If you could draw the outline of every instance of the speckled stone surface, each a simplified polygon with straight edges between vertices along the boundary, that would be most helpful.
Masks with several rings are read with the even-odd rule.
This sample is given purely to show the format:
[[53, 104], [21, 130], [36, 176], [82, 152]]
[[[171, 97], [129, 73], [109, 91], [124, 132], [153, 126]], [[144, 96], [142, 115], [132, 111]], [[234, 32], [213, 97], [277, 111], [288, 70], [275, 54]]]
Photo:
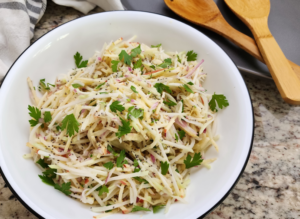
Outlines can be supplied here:
[[[300, 107], [288, 105], [283, 102], [276, 88], [275, 84], [271, 81], [247, 76], [243, 76], [252, 98], [255, 116], [255, 134], [254, 143], [250, 159], [245, 170], [238, 183], [226, 199], [213, 211], [204, 219], [267, 218], [273, 219], [280, 218], [292, 219], [293, 218], [300, 218]], [[33, 41], [52, 29], [61, 24], [85, 15], [73, 9], [56, 5], [49, 1], [45, 15], [36, 27], [35, 34]], [[25, 219], [35, 219], [36, 217], [27, 210], [13, 195], [0, 176], [0, 219], [16, 218]], [[103, 11], [99, 8], [95, 8], [91, 13], [97, 13]]]

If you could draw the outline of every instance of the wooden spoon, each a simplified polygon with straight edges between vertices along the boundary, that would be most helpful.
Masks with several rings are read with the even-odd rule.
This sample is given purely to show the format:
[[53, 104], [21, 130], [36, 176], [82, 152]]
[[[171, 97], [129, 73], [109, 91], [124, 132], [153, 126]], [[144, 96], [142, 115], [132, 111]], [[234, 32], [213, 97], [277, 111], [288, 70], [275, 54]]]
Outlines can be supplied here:
[[288, 61], [277, 43], [275, 39], [272, 35], [268, 27], [268, 18], [270, 11], [270, 0], [225, 0], [226, 3], [230, 8], [249, 28], [254, 36], [255, 39], [263, 57], [267, 65], [280, 93], [282, 97], [287, 103], [294, 104], [300, 104], [300, 82], [295, 74], [292, 69]]
[[[164, 0], [167, 6], [174, 12], [185, 19], [191, 22], [213, 31], [221, 35], [231, 41], [244, 50], [259, 60], [265, 63], [263, 58], [260, 53], [255, 41], [250, 37], [238, 31], [231, 26], [227, 22], [222, 15], [219, 9], [213, 0]], [[289, 62], [291, 66], [300, 80], [300, 66], [290, 61]]]

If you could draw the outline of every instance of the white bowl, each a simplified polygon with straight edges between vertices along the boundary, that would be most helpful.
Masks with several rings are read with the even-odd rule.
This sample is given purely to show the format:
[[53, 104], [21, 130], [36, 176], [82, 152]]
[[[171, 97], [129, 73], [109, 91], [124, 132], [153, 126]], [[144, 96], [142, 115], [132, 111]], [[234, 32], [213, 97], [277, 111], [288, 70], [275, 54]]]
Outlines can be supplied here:
[[[95, 214], [85, 205], [66, 196], [62, 193], [43, 183], [38, 176], [42, 171], [30, 160], [23, 159], [22, 155], [30, 151], [25, 145], [29, 138], [29, 117], [27, 108], [30, 103], [31, 105], [26, 78], [30, 77], [36, 86], [41, 78], [46, 78], [46, 82], [53, 82], [58, 74], [65, 73], [74, 67], [73, 55], [78, 51], [86, 58], [91, 57], [95, 50], [100, 50], [105, 42], [109, 42], [120, 37], [127, 39], [134, 35], [138, 36], [137, 41], [152, 45], [161, 43], [166, 51], [184, 51], [193, 50], [198, 53], [198, 59], [205, 59], [204, 70], [208, 75], [204, 87], [211, 93], [223, 93], [229, 101], [230, 106], [219, 112], [217, 133], [221, 134], [221, 138], [218, 142], [220, 149], [219, 154], [212, 148], [208, 156], [218, 158], [210, 170], [203, 168], [191, 173], [191, 183], [187, 190], [186, 203], [175, 203], [167, 214], [161, 213], [155, 214], [155, 218], [192, 219], [206, 215], [224, 199], [235, 184], [245, 168], [251, 149], [253, 137], [253, 113], [250, 97], [244, 81], [235, 65], [223, 50], [202, 33], [185, 24], [170, 18], [155, 14], [143, 12], [123, 11], [106, 12], [88, 16], [69, 22], [51, 31], [39, 39], [22, 54], [10, 69], [1, 87], [0, 106], [0, 158], [2, 171], [10, 187], [19, 197], [23, 203], [38, 215], [48, 219], [74, 219], [91, 218]], [[131, 218], [150, 218], [154, 217], [153, 213], [142, 213], [138, 212], [125, 215], [119, 214], [108, 217], [116, 219]]]

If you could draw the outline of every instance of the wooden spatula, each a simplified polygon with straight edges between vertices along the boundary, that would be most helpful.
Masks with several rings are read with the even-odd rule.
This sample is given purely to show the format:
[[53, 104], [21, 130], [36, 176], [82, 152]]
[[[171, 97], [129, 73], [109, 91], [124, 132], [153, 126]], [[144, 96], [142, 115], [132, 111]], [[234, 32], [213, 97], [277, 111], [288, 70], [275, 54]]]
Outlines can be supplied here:
[[280, 93], [282, 97], [287, 103], [294, 104], [300, 104], [300, 82], [295, 74], [292, 69], [288, 61], [274, 38], [271, 33], [268, 27], [268, 18], [270, 11], [270, 0], [225, 0], [226, 3], [230, 8], [249, 28], [253, 34], [258, 46], [265, 61], [275, 82]]
[[[259, 60], [264, 62], [264, 60], [260, 53], [255, 41], [250, 37], [238, 31], [231, 26], [227, 22], [222, 15], [219, 9], [213, 0], [164, 0], [167, 6], [173, 11], [180, 16], [187, 20], [203, 27], [211, 30], [223, 36], [234, 43], [247, 52]], [[290, 61], [289, 62], [300, 81], [300, 66]]]

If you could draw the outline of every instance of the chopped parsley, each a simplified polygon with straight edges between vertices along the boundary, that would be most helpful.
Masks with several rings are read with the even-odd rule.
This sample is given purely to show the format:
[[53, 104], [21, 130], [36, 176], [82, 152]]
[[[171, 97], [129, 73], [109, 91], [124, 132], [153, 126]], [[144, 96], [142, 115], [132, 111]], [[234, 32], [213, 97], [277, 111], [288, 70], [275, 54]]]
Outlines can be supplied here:
[[51, 121], [52, 119], [52, 117], [50, 111], [45, 111], [44, 116], [44, 122], [46, 123]]
[[151, 45], [151, 48], [157, 48], [161, 47], [162, 44], [157, 44], [159, 45]]
[[41, 111], [36, 107], [35, 107], [28, 105], [28, 110], [30, 111], [29, 114], [33, 119], [29, 120], [29, 122], [31, 126], [32, 127], [38, 124], [39, 122], [40, 117], [41, 119]]
[[45, 80], [46, 79], [41, 79], [39, 83], [40, 84], [39, 91], [41, 88], [46, 90], [50, 90], [50, 87], [49, 86], [55, 87], [55, 85], [48, 83], [46, 85]]
[[[150, 183], [146, 180], [140, 177], [132, 177], [141, 183], [145, 182], [143, 183], [147, 184]], [[134, 173], [138, 172], [141, 170], [139, 168], [135, 168], [133, 172]]]
[[130, 116], [133, 116], [135, 118], [143, 117], [144, 113], [144, 109], [138, 109], [134, 107], [136, 106], [132, 106], [128, 108], [128, 118], [129, 120]]
[[112, 169], [114, 165], [113, 162], [109, 161], [109, 162], [103, 164], [103, 166], [109, 170], [111, 170]]
[[69, 195], [73, 192], [70, 191], [71, 186], [71, 182], [67, 182], [69, 183], [63, 183], [61, 187], [59, 184], [55, 184], [54, 187], [56, 189], [62, 192], [67, 195]]
[[98, 94], [108, 94], [108, 92], [101, 92]]
[[123, 165], [128, 163], [127, 160], [123, 160], [125, 159], [125, 150], [122, 150], [120, 153], [119, 157], [117, 159], [116, 163], [117, 167], [123, 167]]
[[52, 178], [47, 176], [43, 174], [44, 175], [39, 175], [39, 177], [42, 181], [44, 183], [51, 186], [54, 186], [55, 184]]
[[181, 60], [178, 54], [177, 56], [179, 64], [180, 62], [181, 64]]
[[39, 164], [43, 169], [44, 167], [44, 169], [48, 167], [48, 164], [46, 163], [45, 162], [43, 159], [40, 159], [35, 163]]
[[76, 66], [78, 67], [76, 68], [80, 68], [87, 67], [88, 60], [82, 61], [82, 57], [80, 53], [78, 51], [74, 56]]
[[72, 84], [72, 87], [77, 88], [82, 87], [82, 85], [80, 84]]
[[185, 131], [181, 130], [179, 131], [178, 132], [179, 136], [181, 140], [185, 137], [186, 134]]
[[123, 49], [119, 55], [119, 60], [122, 61], [123, 60], [125, 64], [130, 65], [131, 63], [132, 57], [124, 50]]
[[159, 65], [159, 67], [164, 68], [166, 68], [172, 64], [172, 62], [171, 58], [166, 58], [168, 59], [165, 59], [163, 63]]
[[139, 165], [137, 160], [135, 158], [134, 163], [134, 167], [137, 167]]
[[155, 70], [155, 66], [154, 65], [152, 65], [150, 66], [149, 67]]
[[167, 97], [167, 101], [163, 101], [163, 103], [169, 106], [173, 106], [177, 105], [177, 103], [172, 101], [168, 98]]
[[164, 207], [166, 205], [157, 205], [152, 207], [153, 209], [153, 213], [156, 213]]
[[187, 92], [192, 93], [194, 93], [190, 87], [186, 84], [183, 85], [183, 86]]
[[130, 88], [134, 93], [138, 93], [136, 89], [136, 87], [132, 86]]
[[123, 119], [120, 117], [122, 124], [122, 126], [119, 126], [118, 131], [116, 134], [117, 137], [121, 138], [122, 136], [127, 134], [131, 132], [132, 126], [130, 126], [130, 121], [127, 121]]
[[193, 61], [197, 60], [197, 53], [194, 53], [192, 49], [191, 51], [188, 51], [186, 55], [187, 57], [187, 61]]
[[78, 132], [79, 130], [79, 126], [80, 124], [76, 119], [74, 115], [75, 114], [69, 114], [71, 115], [67, 115], [62, 121], [62, 124], [61, 129], [63, 130], [67, 129], [67, 136], [68, 134], [71, 138], [75, 133], [75, 131]]
[[194, 85], [194, 83], [193, 82], [189, 82], [186, 84], [190, 85]]
[[152, 211], [150, 209], [141, 207], [136, 205], [136, 206], [133, 207], [131, 212], [144, 211]]
[[56, 130], [58, 131], [62, 129], [61, 128], [60, 126], [56, 126]]
[[117, 72], [118, 70], [117, 66], [118, 68], [118, 63], [121, 61], [113, 60], [111, 62], [112, 66], [111, 64], [112, 70], [113, 72]]
[[167, 171], [168, 173], [169, 163], [166, 162], [168, 161], [162, 162], [161, 160], [160, 164], [161, 162], [161, 171], [162, 175], [166, 175]]
[[107, 185], [103, 185], [101, 186], [95, 190], [100, 192], [97, 194], [100, 196], [104, 193], [109, 193], [109, 189], [105, 186]]
[[119, 101], [114, 101], [110, 106], [111, 111], [116, 113], [117, 111], [121, 112], [126, 109], [125, 108], [125, 107], [119, 103], [121, 102]]
[[216, 103], [217, 103], [219, 108], [222, 109], [224, 108], [222, 107], [226, 107], [230, 105], [229, 104], [228, 101], [224, 95], [220, 94], [216, 94], [214, 93], [211, 100], [210, 99], [209, 106], [212, 111], [218, 111], [218, 109], [216, 107]]
[[178, 140], [178, 136], [179, 135], [175, 134], [175, 139], [177, 143], [179, 139]]
[[168, 93], [172, 93], [172, 91], [169, 86], [164, 85], [163, 83], [156, 83], [154, 86], [156, 89], [158, 93], [162, 94], [163, 90], [164, 91]]
[[108, 144], [107, 150], [112, 154], [114, 155], [112, 156], [118, 156], [119, 154], [115, 152], [111, 146], [109, 145]]
[[[142, 59], [140, 58], [135, 64], [134, 62], [133, 69], [137, 69], [142, 67]], [[142, 69], [141, 70], [142, 72]]]
[[95, 88], [95, 89], [99, 89], [107, 82], [104, 82], [102, 83]]
[[131, 50], [131, 57], [133, 58], [140, 54], [142, 51], [140, 47], [140, 44], [139, 46]]
[[183, 99], [181, 99], [182, 105], [182, 114], [184, 111], [184, 103]]
[[201, 159], [202, 157], [200, 151], [199, 153], [195, 153], [194, 158], [193, 156], [193, 161], [192, 158], [189, 153], [188, 156], [187, 155], [186, 160], [184, 160], [184, 163], [187, 169], [191, 168], [192, 167], [200, 165], [202, 163], [203, 159]]

